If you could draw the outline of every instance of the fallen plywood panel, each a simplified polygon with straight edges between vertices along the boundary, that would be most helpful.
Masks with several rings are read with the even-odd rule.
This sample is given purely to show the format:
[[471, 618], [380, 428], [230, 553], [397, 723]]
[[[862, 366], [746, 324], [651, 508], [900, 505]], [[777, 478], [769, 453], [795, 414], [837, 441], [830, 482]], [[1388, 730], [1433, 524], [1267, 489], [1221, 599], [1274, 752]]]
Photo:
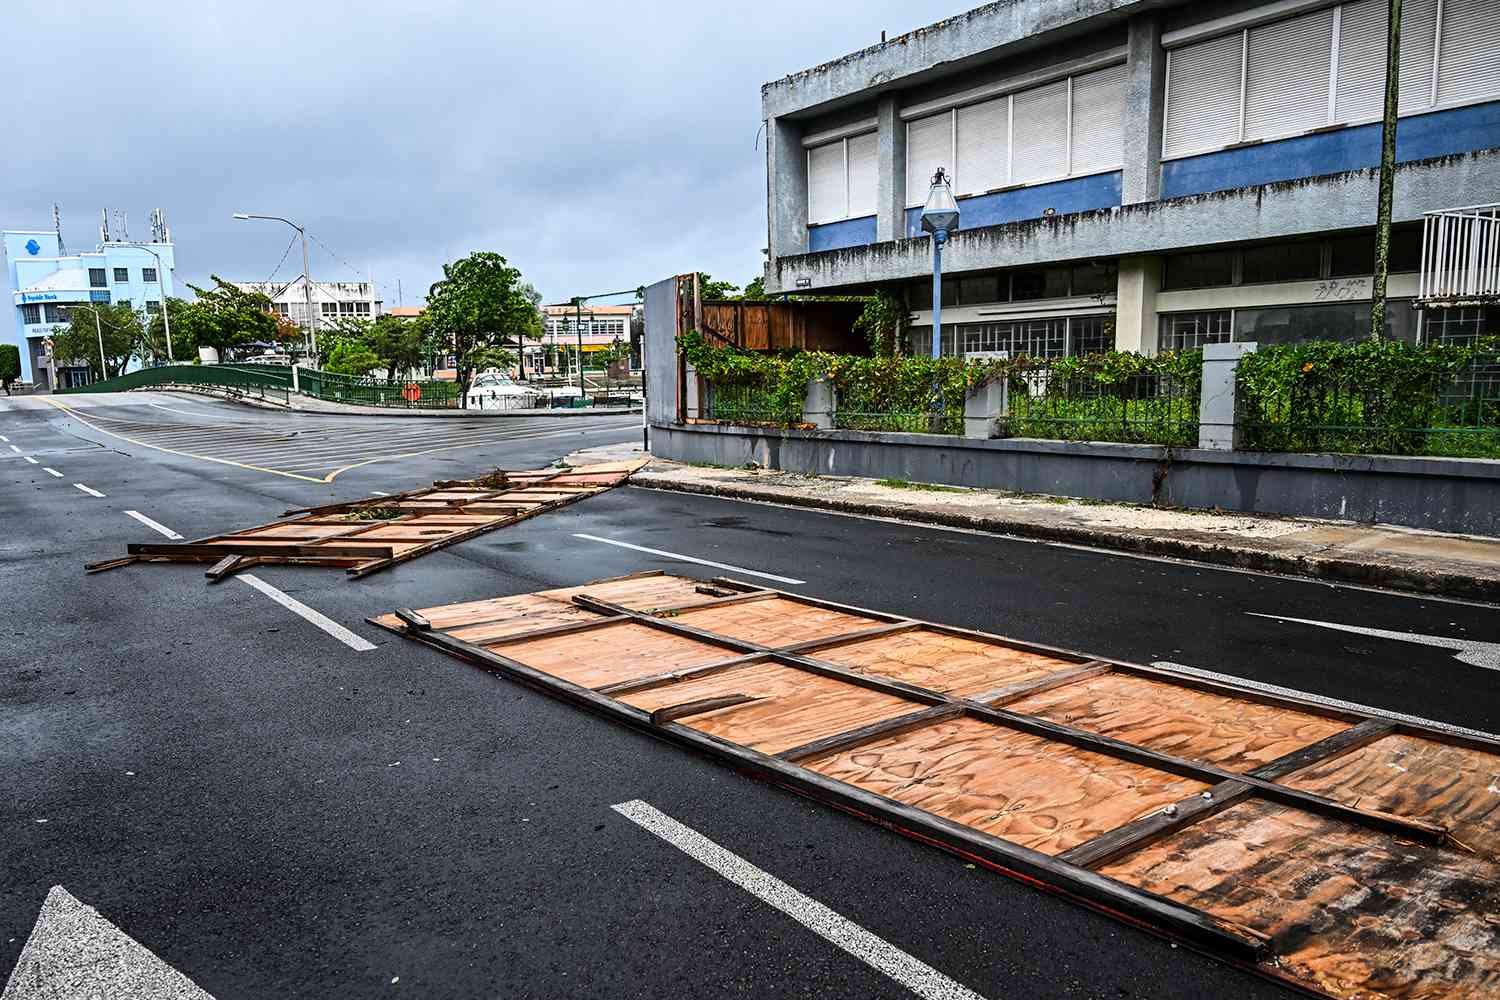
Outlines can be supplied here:
[[384, 615], [371, 621], [598, 713], [725, 760], [732, 765], [1210, 950], [1274, 978], [1337, 998], [1487, 996], [1500, 990], [1500, 741], [1464, 737], [1141, 666], [741, 584], [645, 573], [568, 588]]
[[561, 469], [512, 472], [497, 471], [474, 480], [444, 481], [407, 492], [284, 512], [282, 520], [192, 541], [128, 543], [126, 557], [86, 565], [87, 572], [98, 572], [138, 562], [198, 562], [214, 564], [205, 574], [212, 583], [236, 572], [266, 564], [314, 565], [344, 568], [350, 577], [361, 577], [470, 538], [558, 508], [622, 484], [645, 462], [641, 460]]

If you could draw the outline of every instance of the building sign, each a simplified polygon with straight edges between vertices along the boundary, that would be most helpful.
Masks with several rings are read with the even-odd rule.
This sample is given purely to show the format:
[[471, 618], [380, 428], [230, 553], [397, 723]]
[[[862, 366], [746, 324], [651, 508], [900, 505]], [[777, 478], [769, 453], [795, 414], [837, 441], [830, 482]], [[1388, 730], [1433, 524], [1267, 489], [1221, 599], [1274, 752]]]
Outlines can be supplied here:
[[21, 303], [57, 301], [58, 297], [57, 293], [26, 293], [22, 292], [21, 297]]
[[40, 245], [34, 238], [27, 241], [24, 248], [30, 256], [37, 256], [41, 249]]

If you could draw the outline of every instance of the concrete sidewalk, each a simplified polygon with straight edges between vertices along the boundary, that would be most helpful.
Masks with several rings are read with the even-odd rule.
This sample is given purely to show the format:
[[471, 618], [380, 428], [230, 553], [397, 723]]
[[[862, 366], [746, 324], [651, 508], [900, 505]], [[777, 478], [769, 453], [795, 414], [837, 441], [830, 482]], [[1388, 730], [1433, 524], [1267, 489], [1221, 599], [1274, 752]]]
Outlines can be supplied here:
[[483, 417], [487, 418], [572, 417], [641, 413], [641, 405], [625, 406], [564, 408], [473, 409], [432, 409], [374, 406], [336, 402], [299, 394], [290, 395], [288, 403], [209, 390], [204, 387], [166, 386], [154, 387], [151, 391], [206, 396], [255, 408], [307, 414], [349, 416], [458, 418]]
[[[769, 470], [690, 466], [658, 459], [631, 479], [638, 486], [907, 520], [1281, 573], [1489, 601], [1500, 601], [1500, 539], [1433, 533], [1398, 527], [1162, 508], [859, 478], [806, 476]], [[614, 460], [641, 454], [639, 443], [586, 450], [564, 460], [570, 464]]]

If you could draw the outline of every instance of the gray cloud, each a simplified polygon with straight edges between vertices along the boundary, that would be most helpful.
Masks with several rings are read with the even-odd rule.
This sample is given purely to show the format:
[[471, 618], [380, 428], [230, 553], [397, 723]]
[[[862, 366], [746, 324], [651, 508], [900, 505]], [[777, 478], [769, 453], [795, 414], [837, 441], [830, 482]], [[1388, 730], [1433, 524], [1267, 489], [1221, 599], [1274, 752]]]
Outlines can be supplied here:
[[[753, 4], [625, 3], [329, 2], [117, 2], [84, 11], [48, 0], [9, 0], [0, 13], [0, 36], [31, 41], [8, 46], [6, 74], [14, 89], [5, 120], [7, 174], [0, 185], [0, 227], [45, 228], [58, 201], [71, 248], [93, 242], [100, 207], [129, 210], [132, 235], [144, 235], [149, 208], [166, 208], [178, 246], [179, 277], [202, 283], [210, 272], [241, 279], [267, 278], [292, 234], [282, 226], [231, 221], [232, 211], [267, 212], [298, 219], [339, 257], [314, 246], [314, 276], [350, 279], [370, 268], [393, 304], [399, 278], [408, 304], [418, 301], [445, 261], [479, 248], [503, 252], [550, 300], [629, 287], [695, 267], [742, 283], [760, 272], [764, 239], [764, 151], [755, 149], [761, 83], [952, 13], [954, 5], [924, 0], [819, 5], [777, 0]], [[279, 272], [288, 278], [301, 270], [296, 248]]]

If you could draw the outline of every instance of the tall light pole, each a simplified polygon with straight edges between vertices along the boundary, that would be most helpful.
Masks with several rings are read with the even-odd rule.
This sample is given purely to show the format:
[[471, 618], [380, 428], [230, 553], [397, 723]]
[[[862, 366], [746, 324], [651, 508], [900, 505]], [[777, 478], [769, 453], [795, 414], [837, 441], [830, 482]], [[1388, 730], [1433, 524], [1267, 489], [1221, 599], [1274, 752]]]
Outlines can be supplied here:
[[308, 319], [309, 349], [311, 355], [316, 363], [317, 347], [316, 337], [318, 318], [312, 308], [310, 264], [306, 234], [304, 228], [282, 217], [270, 215], [243, 213], [234, 213], [233, 218], [237, 220], [261, 220], [280, 221], [294, 229], [300, 235], [304, 268], [304, 302]]
[[570, 302], [575, 306], [575, 324], [578, 336], [578, 381], [581, 397], [584, 391], [584, 384], [582, 360], [582, 341], [581, 312], [583, 303], [595, 299], [615, 297], [630, 294], [635, 295], [639, 300], [644, 301], [644, 286], [639, 286], [634, 289], [583, 296], [574, 296]]
[[[960, 213], [944, 169], [939, 166], [932, 180], [930, 191], [920, 217], [923, 230], [932, 234], [933, 254], [933, 316], [931, 356], [935, 361], [941, 357], [941, 303], [942, 299], [941, 280], [942, 249], [951, 231], [958, 229]], [[940, 423], [944, 405], [939, 378], [935, 371], [932, 403], [933, 417], [938, 426], [932, 428], [934, 432], [941, 432]]]
[[175, 363], [170, 325], [168, 298], [162, 276], [166, 269], [163, 267], [161, 258], [158, 252], [145, 245], [136, 245], [136, 247], [152, 255], [157, 264], [157, 282], [162, 294], [161, 306], [166, 338], [169, 364]]
[[97, 307], [91, 304], [80, 303], [69, 307], [69, 309], [84, 307], [88, 308], [92, 314], [96, 325], [96, 333], [101, 364], [101, 382], [109, 378], [102, 337], [102, 327]]

